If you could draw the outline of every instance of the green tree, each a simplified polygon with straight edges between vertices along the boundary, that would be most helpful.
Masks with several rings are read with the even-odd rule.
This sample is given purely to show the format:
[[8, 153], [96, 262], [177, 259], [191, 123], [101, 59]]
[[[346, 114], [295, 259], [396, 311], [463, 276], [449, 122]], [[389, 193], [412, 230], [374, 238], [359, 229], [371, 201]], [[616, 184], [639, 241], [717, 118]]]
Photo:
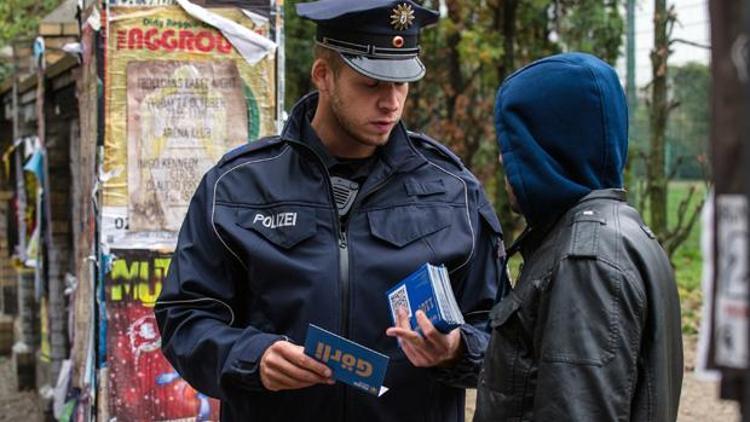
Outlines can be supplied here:
[[704, 180], [707, 176], [705, 151], [707, 150], [710, 126], [710, 105], [709, 94], [710, 72], [707, 65], [693, 62], [670, 68], [670, 86], [675, 107], [670, 116], [666, 134], [667, 149], [666, 160], [669, 173], [678, 179]]
[[[497, 164], [497, 151], [493, 118], [493, 110], [497, 88], [512, 71], [538, 58], [563, 51], [581, 51], [593, 53], [613, 64], [619, 54], [624, 24], [620, 14], [618, 1], [585, 0], [581, 1], [520, 0], [487, 0], [477, 1], [445, 0], [446, 15], [436, 27], [425, 32], [422, 41], [424, 60], [429, 70], [424, 80], [413, 86], [407, 109], [406, 118], [411, 127], [422, 129], [452, 148], [481, 180], [493, 196], [504, 226], [510, 234], [520, 228], [520, 221], [511, 214], [503, 187], [503, 176]], [[425, 1], [425, 5], [432, 7], [437, 6], [437, 1]]]
[[[709, 93], [710, 73], [707, 66], [699, 63], [690, 63], [680, 66], [670, 67], [667, 80], [669, 112], [664, 135], [664, 151], [662, 169], [666, 193], [673, 189], [671, 182], [678, 179], [701, 180], [708, 186], [710, 170], [706, 153], [709, 134], [709, 118], [710, 108]], [[700, 193], [694, 184], [686, 192], [678, 197], [676, 213], [666, 215], [664, 222], [665, 226], [661, 231], [655, 231], [671, 259], [687, 239], [697, 221], [704, 203], [704, 198], [693, 198]], [[642, 135], [641, 141], [635, 143], [631, 151], [638, 161], [647, 165], [652, 165], [650, 143], [643, 141], [653, 139], [650, 113], [652, 109], [650, 102], [646, 102], [645, 106], [639, 108], [635, 120], [634, 129]], [[650, 210], [652, 198], [648, 190], [650, 181], [648, 172], [643, 165], [638, 170], [644, 177], [637, 188], [638, 208], [642, 210]], [[648, 212], [647, 216], [651, 225], [652, 212]]]
[[[62, 2], [62, 0], [2, 0], [0, 3], [0, 48], [11, 45], [13, 42], [32, 37], [36, 34], [39, 22], [46, 14], [50, 12]], [[11, 66], [7, 63], [0, 63], [0, 81], [4, 80], [10, 73]]]
[[[648, 148], [639, 154], [645, 163], [646, 177], [639, 208], [643, 210], [648, 206], [647, 219], [671, 260], [676, 251], [689, 235], [699, 216], [704, 203], [702, 198], [695, 207], [690, 207], [697, 188], [692, 186], [679, 203], [675, 221], [670, 223], [667, 212], [669, 183], [675, 176], [682, 159], [672, 161], [670, 151], [674, 150], [673, 146], [686, 146], [685, 141], [681, 139], [680, 143], [670, 144], [668, 131], [670, 124], [674, 131], [683, 123], [683, 119], [675, 119], [675, 110], [680, 107], [680, 99], [697, 102], [702, 100], [699, 93], [692, 93], [685, 83], [696, 82], [701, 73], [691, 66], [670, 77], [671, 68], [668, 63], [668, 59], [672, 52], [671, 47], [674, 42], [671, 38], [672, 28], [678, 17], [673, 5], [668, 8], [666, 0], [654, 0], [654, 47], [651, 52], [652, 80], [650, 85]], [[692, 113], [695, 118], [707, 120], [707, 112], [701, 114], [699, 105], [684, 106], [684, 113]], [[707, 80], [704, 85], [691, 87], [707, 92]], [[705, 135], [697, 136], [707, 136], [708, 127], [703, 127]], [[668, 168], [669, 161], [672, 168]]]
[[559, 35], [562, 44], [572, 51], [584, 51], [595, 55], [610, 63], [614, 64], [620, 54], [620, 50], [624, 28], [624, 22], [620, 12], [620, 2], [611, 0], [607, 1], [597, 0], [568, 0], [555, 3], [552, 7], [554, 12], [553, 18], [556, 22], [556, 31]]
[[[671, 67], [668, 79], [669, 95], [673, 105], [667, 124], [665, 140], [665, 171], [669, 179], [707, 180], [710, 172], [705, 154], [707, 148], [710, 126], [710, 106], [709, 93], [710, 71], [707, 65], [696, 63], [688, 63], [684, 65]], [[634, 114], [631, 127], [630, 164], [634, 180], [640, 183], [629, 187], [638, 199], [636, 206], [644, 211], [646, 196], [641, 194], [645, 187], [645, 164], [649, 155], [650, 121], [650, 101], [641, 96]]]
[[647, 179], [646, 191], [648, 196], [650, 224], [663, 243], [667, 230], [667, 177], [665, 169], [665, 135], [668, 118], [672, 106], [669, 101], [667, 80], [668, 74], [668, 58], [671, 53], [669, 39], [673, 25], [676, 19], [673, 8], [667, 9], [666, 0], [654, 0], [654, 46], [651, 52], [652, 72], [650, 112], [650, 133], [649, 152], [646, 165]]
[[300, 97], [313, 89], [309, 72], [312, 63], [315, 32], [315, 27], [312, 23], [300, 18], [296, 13], [296, 4], [308, 0], [288, 0], [284, 3], [286, 48], [285, 105], [288, 110]]

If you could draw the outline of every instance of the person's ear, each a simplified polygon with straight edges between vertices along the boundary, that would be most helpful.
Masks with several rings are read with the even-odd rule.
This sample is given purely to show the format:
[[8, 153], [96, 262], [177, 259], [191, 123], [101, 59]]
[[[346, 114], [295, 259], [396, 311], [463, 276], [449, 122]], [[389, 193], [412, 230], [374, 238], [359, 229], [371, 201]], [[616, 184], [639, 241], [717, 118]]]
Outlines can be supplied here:
[[329, 81], [332, 76], [332, 69], [326, 61], [322, 59], [316, 59], [312, 66], [311, 73], [311, 79], [313, 83], [317, 89], [320, 93], [328, 93], [330, 89]]

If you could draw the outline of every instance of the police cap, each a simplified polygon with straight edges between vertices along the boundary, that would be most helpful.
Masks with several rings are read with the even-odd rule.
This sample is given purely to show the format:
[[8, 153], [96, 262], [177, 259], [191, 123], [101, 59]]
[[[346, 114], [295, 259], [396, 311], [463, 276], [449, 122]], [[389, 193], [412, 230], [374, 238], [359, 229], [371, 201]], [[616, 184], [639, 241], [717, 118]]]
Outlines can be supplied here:
[[321, 0], [297, 4], [297, 14], [317, 23], [316, 40], [318, 44], [338, 52], [346, 63], [357, 72], [377, 80], [393, 82], [412, 82], [421, 79], [425, 73], [425, 67], [419, 58], [419, 35], [421, 28], [434, 24], [439, 20], [439, 13], [423, 7], [411, 0]]

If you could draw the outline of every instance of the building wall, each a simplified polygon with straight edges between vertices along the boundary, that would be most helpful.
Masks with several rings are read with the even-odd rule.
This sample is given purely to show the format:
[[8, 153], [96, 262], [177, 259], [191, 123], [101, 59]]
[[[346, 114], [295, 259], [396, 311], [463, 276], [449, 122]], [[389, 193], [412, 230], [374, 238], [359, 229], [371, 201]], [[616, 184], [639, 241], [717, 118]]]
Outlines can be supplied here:
[[[69, 354], [69, 340], [67, 336], [67, 307], [70, 301], [64, 294], [66, 283], [66, 275], [75, 273], [73, 266], [74, 252], [72, 234], [72, 222], [75, 217], [71, 215], [72, 199], [71, 157], [70, 156], [72, 127], [78, 124], [78, 108], [76, 103], [75, 84], [71, 83], [50, 92], [46, 97], [45, 111], [46, 129], [46, 143], [48, 158], [49, 174], [55, 177], [50, 177], [52, 234], [52, 246], [49, 251], [48, 260], [48, 301], [50, 356], [51, 366], [49, 371], [53, 385], [63, 361]], [[54, 83], [50, 82], [48, 88], [54, 88]]]

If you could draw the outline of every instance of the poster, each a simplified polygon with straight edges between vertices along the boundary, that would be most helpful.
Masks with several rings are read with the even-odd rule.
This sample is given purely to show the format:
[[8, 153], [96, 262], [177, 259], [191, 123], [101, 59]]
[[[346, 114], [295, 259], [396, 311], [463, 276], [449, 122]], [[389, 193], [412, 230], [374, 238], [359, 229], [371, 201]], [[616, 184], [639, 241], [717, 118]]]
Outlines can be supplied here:
[[[253, 140], [276, 133], [276, 58], [272, 53], [255, 65], [248, 64], [218, 30], [189, 16], [178, 6], [152, 7], [130, 7], [111, 7], [110, 29], [107, 47], [105, 94], [106, 126], [103, 171], [102, 238], [110, 247], [161, 250], [173, 248], [191, 197], [203, 175], [229, 150]], [[211, 11], [251, 29], [256, 33], [268, 37], [270, 30], [268, 19], [253, 19], [236, 8], [218, 8]]]
[[248, 134], [248, 120], [244, 111], [254, 105], [246, 105], [242, 84], [237, 67], [233, 61], [199, 62], [161, 61], [130, 62], [127, 67], [128, 115], [128, 201], [129, 229], [136, 232], [165, 230], [174, 232], [178, 231], [192, 196], [204, 173], [212, 167], [226, 151], [225, 140], [232, 139], [240, 143], [254, 134]]
[[748, 277], [747, 264], [748, 260], [747, 245], [748, 238], [747, 225], [747, 198], [743, 195], [717, 195], [716, 202], [717, 234], [717, 259], [716, 266], [717, 276], [714, 335], [715, 357], [716, 364], [722, 367], [741, 369], [747, 367], [748, 357], [748, 318], [749, 314], [748, 301]]
[[112, 6], [167, 6], [176, 4], [176, 0], [108, 0], [109, 4]]
[[[211, 6], [235, 6], [245, 8], [255, 6], [269, 6], [269, 0], [191, 0], [191, 2], [198, 5]], [[109, 6], [165, 6], [177, 4], [177, 0], [108, 0]]]
[[165, 359], [160, 351], [161, 339], [153, 312], [153, 307], [160, 292], [170, 261], [170, 255], [152, 251], [134, 251], [118, 250], [113, 252], [115, 259], [106, 280], [106, 297], [108, 322], [107, 339], [107, 358], [109, 393], [109, 415], [111, 419], [125, 421], [169, 421], [184, 419], [199, 421], [219, 420], [219, 402], [197, 392], [182, 379]]

